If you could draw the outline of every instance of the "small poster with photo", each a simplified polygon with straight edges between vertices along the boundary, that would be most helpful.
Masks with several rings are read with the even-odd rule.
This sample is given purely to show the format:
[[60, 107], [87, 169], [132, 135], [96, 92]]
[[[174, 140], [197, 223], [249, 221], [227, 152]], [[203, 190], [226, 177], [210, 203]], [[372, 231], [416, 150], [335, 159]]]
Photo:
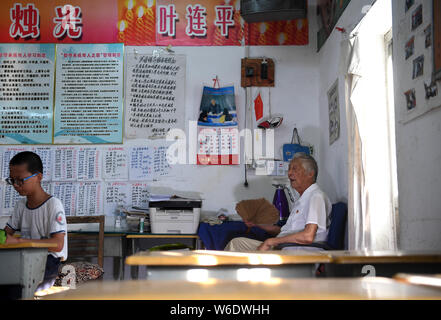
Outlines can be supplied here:
[[408, 111], [415, 109], [416, 105], [415, 89], [412, 89], [407, 91], [403, 94], [406, 96], [406, 107]]
[[422, 24], [423, 20], [422, 9], [422, 5], [419, 5], [412, 14], [412, 31]]
[[424, 30], [425, 38], [425, 48], [427, 48], [431, 46], [432, 42], [432, 27], [430, 23]]
[[238, 125], [234, 91], [234, 86], [219, 88], [215, 88], [204, 86], [203, 90], [198, 121], [198, 125], [203, 126], [218, 127], [233, 126]]
[[338, 79], [332, 86], [327, 93], [328, 97], [329, 115], [329, 142], [330, 146], [334, 142], [339, 138], [340, 130], [340, 121], [339, 106], [338, 83]]
[[424, 71], [424, 55], [422, 55], [413, 60], [413, 74], [412, 79], [414, 79], [423, 75]]
[[405, 3], [405, 11], [406, 13], [413, 4], [414, 4], [414, 0], [406, 0]]
[[412, 38], [406, 43], [405, 48], [405, 58], [406, 60], [411, 56], [414, 54], [414, 36], [412, 36]]

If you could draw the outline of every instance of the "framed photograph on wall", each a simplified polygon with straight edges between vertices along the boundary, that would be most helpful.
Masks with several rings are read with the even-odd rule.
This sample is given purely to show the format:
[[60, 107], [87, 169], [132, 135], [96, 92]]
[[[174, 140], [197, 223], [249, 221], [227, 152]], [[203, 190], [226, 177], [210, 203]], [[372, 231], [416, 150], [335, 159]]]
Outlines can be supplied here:
[[412, 36], [412, 38], [406, 43], [405, 48], [405, 58], [406, 60], [411, 56], [414, 54], [414, 36]]
[[339, 106], [338, 83], [338, 78], [327, 93], [328, 97], [329, 115], [329, 142], [330, 146], [334, 142], [339, 138], [340, 130], [340, 119]]
[[432, 47], [433, 45], [434, 71], [434, 76], [436, 80], [441, 80], [441, 1], [437, 0], [433, 0], [433, 33], [432, 38], [433, 42]]
[[423, 11], [421, 3], [415, 10], [412, 14], [412, 31], [422, 24], [423, 20]]

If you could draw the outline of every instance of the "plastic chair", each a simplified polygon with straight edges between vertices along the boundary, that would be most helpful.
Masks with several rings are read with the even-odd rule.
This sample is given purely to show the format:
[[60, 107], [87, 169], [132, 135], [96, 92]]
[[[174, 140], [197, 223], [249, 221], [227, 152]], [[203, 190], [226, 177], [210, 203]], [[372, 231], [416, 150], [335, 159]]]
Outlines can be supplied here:
[[346, 226], [347, 218], [347, 207], [346, 203], [340, 202], [332, 205], [332, 208], [330, 216], [331, 222], [328, 233], [327, 241], [308, 244], [288, 243], [281, 244], [275, 247], [276, 250], [288, 247], [313, 247], [320, 248], [324, 250], [344, 250], [344, 243]]

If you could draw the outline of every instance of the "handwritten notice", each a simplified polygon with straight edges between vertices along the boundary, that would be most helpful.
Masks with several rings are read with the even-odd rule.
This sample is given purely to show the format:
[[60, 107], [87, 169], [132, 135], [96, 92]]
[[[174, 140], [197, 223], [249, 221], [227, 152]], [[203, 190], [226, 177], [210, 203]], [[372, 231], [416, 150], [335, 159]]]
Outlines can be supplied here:
[[54, 153], [53, 175], [52, 180], [55, 181], [73, 181], [77, 180], [77, 155], [78, 149], [72, 146], [70, 147], [59, 147], [55, 148]]
[[185, 80], [186, 58], [184, 55], [163, 55], [127, 54], [126, 104], [125, 128], [126, 138], [142, 138], [165, 137], [168, 131], [173, 128], [185, 129]]
[[32, 148], [32, 152], [36, 153], [41, 158], [43, 165], [43, 181], [51, 181], [52, 179], [52, 172], [53, 154], [53, 150], [49, 147], [38, 147], [36, 148]]
[[4, 185], [3, 188], [3, 200], [1, 210], [2, 210], [2, 214], [12, 214], [13, 211], [17, 202], [18, 201], [23, 198], [19, 194], [11, 185]]
[[5, 179], [9, 177], [9, 172], [10, 174], [9, 167], [9, 163], [10, 161], [17, 153], [25, 151], [29, 151], [29, 148], [21, 147], [7, 147], [3, 149], [2, 156], [3, 161], [2, 164], [2, 179]]
[[114, 44], [57, 44], [57, 64], [55, 106], [55, 116], [54, 143], [61, 144], [66, 143], [73, 144], [122, 143], [123, 105], [123, 44], [112, 43]]
[[52, 144], [53, 95], [54, 89], [55, 44], [29, 44], [9, 43], [0, 45], [0, 144]]
[[80, 147], [78, 150], [78, 181], [96, 181], [101, 179], [101, 152], [98, 148], [94, 147]]
[[[3, 204], [3, 185], [0, 184], [0, 203]], [[0, 207], [0, 216], [8, 214], [6, 213], [8, 212], [4, 212], [2, 207], [1, 209]]]
[[163, 146], [158, 146], [160, 147], [154, 147], [153, 160], [153, 166], [154, 178], [158, 178], [170, 175], [171, 167], [167, 159], [167, 147]]
[[120, 147], [111, 147], [104, 149], [103, 154], [103, 165], [104, 167], [103, 172], [103, 176], [104, 180], [128, 180], [128, 163], [127, 154], [124, 148]]
[[102, 214], [102, 202], [101, 183], [95, 182], [82, 182], [78, 184], [78, 193], [76, 213], [77, 216], [83, 216], [98, 215]]
[[149, 194], [146, 183], [132, 183], [131, 188], [131, 205], [135, 207], [146, 208], [148, 208], [149, 196]]
[[114, 215], [119, 205], [126, 207], [131, 205], [131, 184], [124, 182], [113, 182], [111, 183], [106, 183], [104, 193], [104, 211], [105, 215]]
[[134, 181], [141, 180], [153, 180], [153, 151], [150, 147], [146, 146], [138, 146], [130, 148], [130, 159], [129, 176], [130, 180]]
[[63, 204], [66, 216], [74, 216], [76, 212], [76, 204], [78, 193], [77, 184], [69, 182], [52, 182], [52, 195], [57, 198], [60, 199]]

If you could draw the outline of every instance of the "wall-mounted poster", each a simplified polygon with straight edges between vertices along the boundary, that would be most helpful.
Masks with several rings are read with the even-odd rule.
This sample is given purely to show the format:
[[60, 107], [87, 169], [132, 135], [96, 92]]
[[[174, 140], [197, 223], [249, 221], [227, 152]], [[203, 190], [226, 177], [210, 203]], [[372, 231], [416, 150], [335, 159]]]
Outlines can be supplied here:
[[54, 144], [122, 143], [123, 129], [123, 44], [61, 44], [57, 45], [55, 113]]
[[55, 54], [55, 48], [53, 44], [17, 44], [0, 44], [0, 113], [1, 117], [0, 124], [0, 144], [52, 144], [53, 105]]
[[415, 89], [410, 89], [412, 90], [409, 90], [404, 93], [406, 97], [406, 107], [408, 111], [414, 110], [416, 106], [416, 102]]
[[329, 141], [330, 145], [339, 138], [340, 130], [340, 119], [339, 106], [338, 83], [338, 79], [332, 86], [327, 93], [328, 97], [329, 115]]
[[422, 24], [423, 20], [423, 12], [422, 5], [419, 5], [412, 14], [412, 31]]
[[414, 54], [414, 41], [415, 37], [413, 35], [410, 40], [406, 43], [405, 48], [405, 58], [406, 60], [411, 56]]
[[424, 55], [422, 55], [413, 60], [413, 70], [412, 79], [414, 79], [418, 77], [423, 75], [424, 71]]
[[405, 11], [406, 13], [413, 4], [414, 4], [414, 0], [406, 0], [405, 3]]

